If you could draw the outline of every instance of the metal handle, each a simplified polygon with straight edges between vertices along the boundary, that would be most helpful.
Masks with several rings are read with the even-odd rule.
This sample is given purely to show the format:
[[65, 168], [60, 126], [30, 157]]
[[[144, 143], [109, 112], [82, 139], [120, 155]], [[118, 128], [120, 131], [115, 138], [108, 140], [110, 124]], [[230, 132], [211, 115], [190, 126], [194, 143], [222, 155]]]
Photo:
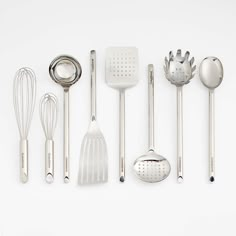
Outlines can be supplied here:
[[20, 178], [22, 182], [22, 183], [26, 183], [28, 180], [28, 140], [21, 140], [20, 143]]
[[69, 89], [67, 88], [68, 89], [64, 89], [64, 181], [65, 183], [69, 183], [70, 177], [69, 173], [70, 175], [69, 156]]
[[182, 86], [178, 87], [177, 88], [177, 176], [178, 182], [182, 182], [183, 180], [183, 114], [182, 91]]
[[209, 178], [210, 182], [214, 182], [215, 180], [215, 121], [214, 97], [214, 90], [209, 90]]
[[148, 92], [149, 100], [148, 98], [149, 106], [149, 111], [148, 109], [149, 115], [149, 149], [150, 151], [154, 151], [155, 144], [154, 131], [154, 68], [152, 64], [149, 64], [148, 67]]
[[119, 161], [119, 166], [120, 166], [119, 170], [120, 178], [120, 182], [124, 182], [125, 180], [125, 92], [126, 91], [122, 90], [120, 92], [120, 123], [119, 128], [120, 126], [119, 137], [119, 156], [120, 160]]
[[46, 140], [45, 147], [45, 178], [47, 183], [52, 183], [54, 179], [54, 144], [53, 140]]
[[96, 119], [96, 51], [94, 50], [93, 49], [90, 53], [90, 59], [91, 81], [91, 117], [92, 121]]

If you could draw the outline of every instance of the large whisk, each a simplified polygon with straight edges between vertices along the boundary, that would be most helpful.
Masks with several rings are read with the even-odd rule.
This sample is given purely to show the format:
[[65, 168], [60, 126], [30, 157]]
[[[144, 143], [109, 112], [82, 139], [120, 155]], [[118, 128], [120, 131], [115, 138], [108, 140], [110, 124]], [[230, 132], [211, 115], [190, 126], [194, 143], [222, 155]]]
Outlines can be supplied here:
[[57, 99], [55, 95], [50, 93], [46, 93], [46, 94], [42, 96], [40, 103], [40, 117], [42, 126], [46, 137], [45, 148], [45, 176], [46, 182], [51, 183], [53, 182], [54, 178], [54, 143], [53, 138], [57, 122], [58, 107], [58, 103]]
[[18, 126], [20, 135], [20, 177], [22, 182], [25, 183], [28, 181], [28, 141], [27, 139], [31, 122], [34, 109], [35, 105], [36, 89], [36, 78], [35, 74], [32, 69], [28, 68], [22, 68], [17, 71], [14, 79], [13, 92], [14, 107]]

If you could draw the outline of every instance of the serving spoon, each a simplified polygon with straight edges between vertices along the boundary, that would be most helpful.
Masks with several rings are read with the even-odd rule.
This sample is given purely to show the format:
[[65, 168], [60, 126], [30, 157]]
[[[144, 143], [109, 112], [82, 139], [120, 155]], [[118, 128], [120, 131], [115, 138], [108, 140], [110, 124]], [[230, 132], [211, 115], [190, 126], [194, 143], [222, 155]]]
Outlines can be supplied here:
[[221, 83], [223, 79], [223, 67], [221, 62], [218, 58], [214, 57], [206, 57], [201, 63], [199, 69], [199, 76], [201, 81], [204, 85], [206, 87], [209, 89], [209, 181], [214, 183], [215, 179], [215, 114], [214, 95], [214, 91]]

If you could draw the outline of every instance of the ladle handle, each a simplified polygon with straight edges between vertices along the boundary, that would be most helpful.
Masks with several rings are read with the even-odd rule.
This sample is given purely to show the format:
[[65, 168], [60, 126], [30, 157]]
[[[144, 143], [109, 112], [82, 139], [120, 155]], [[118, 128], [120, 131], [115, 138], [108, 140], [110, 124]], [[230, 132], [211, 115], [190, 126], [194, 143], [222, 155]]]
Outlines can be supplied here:
[[148, 105], [149, 119], [149, 150], [153, 150], [154, 151], [155, 146], [154, 129], [154, 68], [152, 64], [149, 64], [148, 67], [148, 92], [149, 100], [148, 98], [149, 107]]
[[177, 178], [178, 182], [182, 182], [183, 180], [183, 111], [182, 92], [182, 86], [178, 86], [180, 87], [177, 87]]
[[69, 89], [64, 89], [64, 182], [67, 183], [69, 182], [70, 178], [70, 174], [69, 151]]
[[209, 90], [209, 178], [210, 182], [214, 182], [215, 180], [215, 122], [214, 99], [214, 90]]
[[96, 51], [94, 50], [93, 49], [90, 53], [90, 62], [91, 78], [91, 119], [94, 120], [96, 119]]
[[120, 116], [119, 123], [120, 121], [119, 128], [120, 128], [119, 133], [119, 172], [120, 182], [124, 182], [125, 180], [125, 92], [126, 91], [122, 90], [120, 92]]

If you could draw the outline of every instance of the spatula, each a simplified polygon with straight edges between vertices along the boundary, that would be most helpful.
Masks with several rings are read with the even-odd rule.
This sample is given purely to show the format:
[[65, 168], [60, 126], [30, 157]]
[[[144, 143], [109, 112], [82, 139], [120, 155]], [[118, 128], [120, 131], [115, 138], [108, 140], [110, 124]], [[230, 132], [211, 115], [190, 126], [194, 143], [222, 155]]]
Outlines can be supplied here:
[[119, 101], [120, 99], [120, 118], [119, 145], [119, 177], [121, 182], [125, 182], [125, 89], [132, 87], [136, 85], [138, 81], [138, 49], [134, 47], [112, 47], [107, 49], [106, 54], [106, 83], [111, 87], [119, 90], [120, 94]]
[[98, 124], [96, 120], [96, 53], [93, 49], [90, 54], [91, 78], [91, 120], [88, 131], [85, 135], [82, 144], [81, 148], [81, 152], [79, 164], [79, 184], [83, 185], [88, 184], [95, 184], [107, 182], [108, 178], [108, 165], [107, 150], [106, 143], [104, 137], [99, 128]]

